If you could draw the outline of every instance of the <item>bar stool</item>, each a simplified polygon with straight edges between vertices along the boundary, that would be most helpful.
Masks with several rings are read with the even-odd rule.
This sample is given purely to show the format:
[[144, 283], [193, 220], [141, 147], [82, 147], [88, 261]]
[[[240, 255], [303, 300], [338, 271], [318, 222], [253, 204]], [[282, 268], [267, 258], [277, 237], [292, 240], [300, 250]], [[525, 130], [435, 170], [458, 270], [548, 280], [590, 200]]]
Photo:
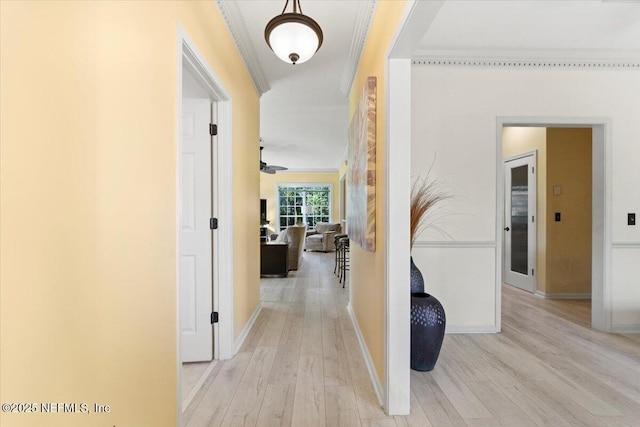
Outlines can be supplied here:
[[346, 272], [349, 271], [349, 255], [350, 251], [349, 244], [349, 239], [346, 235], [345, 237], [341, 238], [339, 242], [340, 247], [339, 252], [338, 258], [339, 260], [338, 264], [339, 276], [339, 283], [342, 283], [344, 289], [346, 282]]
[[339, 266], [341, 262], [341, 258], [342, 254], [340, 249], [340, 245], [341, 239], [347, 237], [347, 235], [345, 234], [336, 234], [334, 237], [334, 245], [336, 249], [335, 251], [334, 272], [335, 275], [339, 275], [338, 270]]

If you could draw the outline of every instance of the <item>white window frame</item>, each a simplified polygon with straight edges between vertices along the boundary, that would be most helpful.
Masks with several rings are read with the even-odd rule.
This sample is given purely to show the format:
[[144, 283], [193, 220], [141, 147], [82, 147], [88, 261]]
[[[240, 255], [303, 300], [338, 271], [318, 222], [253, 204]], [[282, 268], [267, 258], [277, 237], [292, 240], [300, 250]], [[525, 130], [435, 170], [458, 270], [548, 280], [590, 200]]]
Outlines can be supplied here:
[[280, 189], [286, 187], [294, 187], [298, 188], [313, 187], [329, 187], [329, 222], [333, 222], [333, 203], [334, 187], [332, 183], [300, 183], [292, 182], [290, 183], [280, 183], [276, 184], [275, 196], [276, 200], [276, 215], [275, 228], [277, 232], [280, 232]]

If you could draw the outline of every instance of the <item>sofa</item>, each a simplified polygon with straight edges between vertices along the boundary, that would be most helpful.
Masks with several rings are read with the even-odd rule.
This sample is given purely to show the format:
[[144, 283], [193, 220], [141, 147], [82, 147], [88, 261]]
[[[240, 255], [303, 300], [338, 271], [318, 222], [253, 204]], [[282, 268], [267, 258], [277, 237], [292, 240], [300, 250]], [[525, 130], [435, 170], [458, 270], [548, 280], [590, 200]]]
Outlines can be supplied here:
[[288, 270], [297, 270], [302, 260], [304, 246], [306, 233], [306, 225], [297, 225], [295, 226], [290, 226], [280, 232], [274, 241], [281, 243], [288, 243]]
[[335, 250], [335, 243], [334, 241], [335, 235], [341, 233], [341, 224], [337, 223], [319, 222], [315, 224], [314, 229], [307, 232], [305, 243], [305, 249], [309, 251], [319, 251], [326, 252]]

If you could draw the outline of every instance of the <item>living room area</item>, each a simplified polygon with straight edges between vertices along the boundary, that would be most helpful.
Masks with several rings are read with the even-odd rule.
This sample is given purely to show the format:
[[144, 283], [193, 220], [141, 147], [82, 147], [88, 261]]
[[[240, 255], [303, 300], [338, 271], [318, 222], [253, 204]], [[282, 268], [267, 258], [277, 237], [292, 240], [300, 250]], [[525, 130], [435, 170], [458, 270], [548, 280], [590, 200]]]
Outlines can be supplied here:
[[333, 171], [314, 172], [290, 171], [279, 171], [275, 173], [260, 173], [260, 201], [261, 217], [260, 230], [261, 252], [261, 277], [286, 277], [289, 271], [297, 271], [303, 260], [306, 252], [316, 251], [326, 253], [334, 252], [339, 239], [346, 236], [346, 193], [345, 185], [346, 161], [342, 167]]

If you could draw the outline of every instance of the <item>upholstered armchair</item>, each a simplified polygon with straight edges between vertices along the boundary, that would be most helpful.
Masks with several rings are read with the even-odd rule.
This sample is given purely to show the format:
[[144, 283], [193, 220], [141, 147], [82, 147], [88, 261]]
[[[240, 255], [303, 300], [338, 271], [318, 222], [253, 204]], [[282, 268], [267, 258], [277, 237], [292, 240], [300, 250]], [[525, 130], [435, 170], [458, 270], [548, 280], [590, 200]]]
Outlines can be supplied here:
[[307, 232], [307, 236], [305, 242], [305, 249], [309, 251], [321, 251], [326, 252], [335, 250], [335, 244], [334, 239], [335, 235], [341, 233], [341, 225], [337, 223], [320, 222], [315, 225], [314, 229]]
[[292, 226], [288, 227], [279, 234], [275, 240], [277, 242], [284, 243], [288, 243], [289, 247], [288, 254], [289, 258], [288, 265], [290, 270], [298, 270], [302, 257], [306, 232], [306, 226], [302, 225], [300, 226]]

